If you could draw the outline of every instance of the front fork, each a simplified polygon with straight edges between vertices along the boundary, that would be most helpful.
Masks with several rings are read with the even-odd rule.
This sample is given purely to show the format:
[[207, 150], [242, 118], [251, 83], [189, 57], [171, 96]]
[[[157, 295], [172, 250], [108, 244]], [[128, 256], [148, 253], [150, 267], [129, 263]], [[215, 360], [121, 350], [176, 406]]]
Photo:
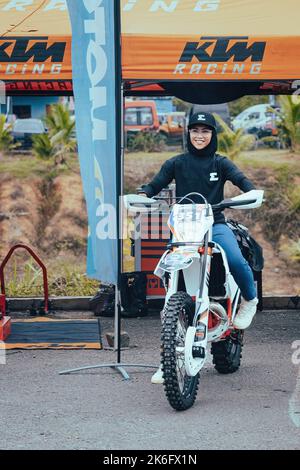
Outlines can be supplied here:
[[208, 291], [212, 251], [212, 247], [208, 246], [206, 252], [201, 253], [202, 255], [200, 270], [200, 285], [198, 294], [196, 297], [196, 310], [193, 325], [188, 327], [185, 340], [185, 368], [188, 375], [194, 376], [198, 373], [205, 363], [207, 351], [208, 333], [209, 309], [209, 295]]
[[189, 326], [186, 333], [185, 344], [185, 365], [186, 373], [190, 376], [195, 376], [200, 370], [204, 364], [206, 357], [207, 350], [208, 330], [209, 304], [209, 299], [204, 298], [201, 303], [197, 317], [198, 318], [196, 326]]

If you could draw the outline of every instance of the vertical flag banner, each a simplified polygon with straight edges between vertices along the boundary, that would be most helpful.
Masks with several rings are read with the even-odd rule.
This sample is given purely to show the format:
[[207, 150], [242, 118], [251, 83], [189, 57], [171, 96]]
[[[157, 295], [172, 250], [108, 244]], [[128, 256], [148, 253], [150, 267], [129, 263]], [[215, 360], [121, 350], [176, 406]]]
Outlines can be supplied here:
[[87, 207], [89, 227], [87, 257], [87, 275], [105, 282], [117, 284], [118, 258], [117, 221], [116, 213], [117, 207], [116, 166], [116, 140], [115, 45], [115, 2], [111, 0], [67, 0], [72, 29], [72, 51], [73, 85], [75, 104], [76, 127], [81, 174]]

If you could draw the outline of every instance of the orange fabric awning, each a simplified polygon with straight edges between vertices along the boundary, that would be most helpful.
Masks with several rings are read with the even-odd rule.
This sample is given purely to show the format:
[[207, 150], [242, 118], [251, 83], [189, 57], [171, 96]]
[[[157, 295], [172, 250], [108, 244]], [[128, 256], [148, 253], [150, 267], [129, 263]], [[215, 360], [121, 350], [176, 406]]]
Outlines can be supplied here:
[[[129, 83], [149, 81], [143, 88], [136, 88], [136, 92], [164, 93], [166, 88], [163, 83], [177, 83], [205, 81], [214, 82], [260, 82], [259, 92], [291, 92], [292, 81], [300, 78], [300, 33], [298, 22], [300, 15], [300, 2], [296, 0], [275, 1], [267, 0], [121, 0], [122, 42], [122, 76], [128, 89], [135, 89]], [[71, 29], [68, 14], [64, 0], [0, 0], [0, 79], [6, 82], [8, 92], [72, 92]]]
[[6, 82], [7, 93], [65, 93], [72, 92], [71, 38], [71, 27], [66, 6], [63, 1], [55, 2], [48, 0], [0, 0], [0, 80]]
[[275, 1], [271, 0], [207, 0], [161, 1], [141, 0], [133, 1], [122, 0], [122, 38], [123, 54], [122, 67], [124, 79], [169, 80], [287, 80], [300, 78], [300, 32], [299, 28], [300, 4], [298, 0]]

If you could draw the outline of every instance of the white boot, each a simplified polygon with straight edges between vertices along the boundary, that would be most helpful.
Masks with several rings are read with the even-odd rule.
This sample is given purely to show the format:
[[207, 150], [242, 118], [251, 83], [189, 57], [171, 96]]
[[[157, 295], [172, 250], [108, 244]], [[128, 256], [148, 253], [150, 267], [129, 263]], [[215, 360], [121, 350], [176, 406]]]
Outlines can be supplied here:
[[151, 383], [156, 384], [162, 384], [164, 381], [163, 376], [162, 365], [160, 365], [158, 369], [153, 375], [151, 379]]
[[245, 329], [249, 327], [256, 312], [256, 308], [258, 303], [258, 300], [259, 299], [255, 298], [247, 302], [244, 298], [242, 301], [239, 310], [233, 322], [233, 326], [238, 329]]

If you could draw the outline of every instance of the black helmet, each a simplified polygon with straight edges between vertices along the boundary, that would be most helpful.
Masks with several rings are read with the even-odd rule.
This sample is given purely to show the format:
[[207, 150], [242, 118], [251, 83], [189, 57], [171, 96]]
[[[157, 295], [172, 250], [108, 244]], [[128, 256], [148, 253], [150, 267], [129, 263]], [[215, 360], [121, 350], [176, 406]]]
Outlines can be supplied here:
[[198, 124], [199, 125], [206, 125], [216, 130], [217, 128], [216, 122], [214, 117], [212, 114], [204, 112], [199, 112], [192, 115], [189, 120], [188, 127], [189, 128], [190, 128]]

